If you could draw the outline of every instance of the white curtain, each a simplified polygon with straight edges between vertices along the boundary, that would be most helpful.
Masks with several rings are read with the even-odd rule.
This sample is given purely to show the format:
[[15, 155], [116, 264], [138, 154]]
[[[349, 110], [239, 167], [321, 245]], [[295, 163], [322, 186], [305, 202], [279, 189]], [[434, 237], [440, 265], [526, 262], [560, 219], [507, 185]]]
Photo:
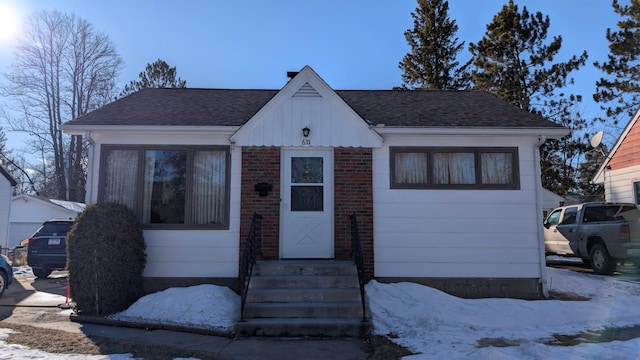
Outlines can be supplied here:
[[153, 191], [156, 157], [156, 150], [146, 150], [145, 153], [144, 182], [143, 191], [143, 223], [147, 224], [151, 223], [151, 205]]
[[490, 153], [481, 153], [482, 181], [483, 184], [511, 184], [513, 177], [513, 160], [512, 158], [513, 154], [507, 153], [492, 152]]
[[428, 181], [428, 153], [395, 153], [395, 179], [397, 184], [426, 184]]
[[475, 158], [474, 153], [454, 152], [433, 152], [433, 184], [475, 184]]
[[226, 195], [225, 191], [226, 169], [226, 153], [223, 151], [195, 151], [194, 156], [192, 186], [192, 224], [217, 224], [223, 222], [226, 209]]
[[137, 180], [138, 170], [138, 150], [109, 150], [106, 156], [105, 181], [103, 196], [104, 202], [113, 202], [127, 206], [133, 210], [135, 210], [137, 190], [138, 188]]

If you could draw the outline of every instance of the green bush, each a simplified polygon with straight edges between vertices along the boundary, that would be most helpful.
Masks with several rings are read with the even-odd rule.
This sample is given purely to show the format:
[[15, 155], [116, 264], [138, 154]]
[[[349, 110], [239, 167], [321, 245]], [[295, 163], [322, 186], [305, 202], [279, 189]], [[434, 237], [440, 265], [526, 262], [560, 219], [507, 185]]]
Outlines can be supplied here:
[[75, 304], [75, 312], [85, 315], [106, 315], [124, 310], [140, 298], [142, 291], [143, 272], [146, 260], [144, 239], [140, 225], [134, 213], [127, 206], [112, 203], [108, 204], [94, 204], [87, 207], [76, 219], [67, 239], [67, 264], [71, 297]]

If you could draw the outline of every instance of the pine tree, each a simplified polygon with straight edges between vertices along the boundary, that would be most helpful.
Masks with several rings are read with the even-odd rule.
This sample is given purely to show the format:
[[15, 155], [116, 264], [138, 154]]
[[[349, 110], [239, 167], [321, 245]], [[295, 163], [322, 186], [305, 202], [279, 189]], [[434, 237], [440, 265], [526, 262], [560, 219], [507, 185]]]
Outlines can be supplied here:
[[158, 59], [153, 63], [147, 64], [144, 72], [139, 73], [139, 80], [130, 82], [123, 90], [120, 95], [121, 98], [145, 88], [186, 88], [186, 81], [176, 77], [176, 67], [170, 67], [165, 61]]
[[418, 6], [412, 14], [414, 28], [403, 33], [412, 51], [406, 54], [399, 64], [402, 74], [403, 88], [444, 90], [449, 89], [462, 89], [468, 87], [470, 77], [467, 69], [470, 63], [460, 66], [456, 59], [457, 55], [463, 50], [464, 42], [459, 42], [455, 35], [458, 29], [455, 20], [450, 20], [448, 13], [448, 1], [438, 0], [418, 0]]
[[618, 21], [618, 32], [607, 28], [606, 37], [609, 42], [609, 51], [608, 60], [603, 63], [595, 62], [594, 66], [608, 74], [608, 78], [603, 77], [596, 82], [596, 92], [593, 96], [596, 102], [609, 103], [608, 107], [603, 104], [602, 109], [606, 110], [606, 116], [613, 119], [617, 124], [617, 116], [622, 115], [632, 117], [640, 104], [640, 0], [631, 0], [629, 5], [621, 6], [617, 0], [613, 0], [613, 5], [614, 12], [621, 16], [622, 20]]
[[574, 55], [569, 61], [562, 63], [551, 63], [560, 50], [562, 43], [562, 36], [555, 36], [549, 44], [544, 44], [550, 24], [549, 17], [539, 12], [530, 15], [525, 6], [520, 14], [517, 4], [510, 0], [486, 27], [487, 31], [481, 40], [476, 44], [471, 43], [469, 49], [472, 54], [472, 81], [475, 88], [491, 93], [525, 110], [536, 112], [536, 102], [555, 96], [554, 92], [572, 82], [568, 77], [569, 73], [578, 69], [585, 64], [587, 57], [586, 51], [579, 57]]
[[575, 130], [573, 134], [557, 141], [549, 141], [542, 147], [541, 166], [543, 187], [562, 195], [576, 188], [576, 163], [586, 150], [580, 137], [575, 131], [582, 131], [590, 124], [576, 111], [572, 111], [581, 100], [581, 96], [563, 94], [559, 90], [574, 80], [568, 77], [571, 72], [578, 69], [585, 64], [587, 57], [586, 51], [580, 56], [574, 56], [564, 63], [552, 62], [562, 46], [562, 36], [555, 36], [548, 44], [546, 41], [551, 20], [540, 12], [531, 15], [524, 6], [521, 13], [514, 1], [510, 0], [494, 17], [482, 39], [476, 44], [471, 43], [469, 47], [472, 54], [472, 81], [475, 89], [488, 92], [524, 110], [542, 115], [550, 120]]

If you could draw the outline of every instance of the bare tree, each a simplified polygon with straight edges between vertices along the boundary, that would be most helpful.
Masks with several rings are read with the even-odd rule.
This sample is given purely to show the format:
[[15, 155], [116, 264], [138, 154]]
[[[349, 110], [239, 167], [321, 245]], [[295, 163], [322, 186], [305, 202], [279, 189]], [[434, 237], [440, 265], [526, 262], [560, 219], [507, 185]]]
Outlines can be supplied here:
[[76, 201], [84, 201], [86, 170], [84, 166], [86, 149], [82, 136], [65, 136], [60, 127], [63, 122], [82, 115], [107, 103], [115, 93], [115, 81], [123, 63], [114, 46], [106, 35], [95, 31], [90, 23], [76, 16], [55, 11], [51, 12], [42, 11], [34, 14], [27, 23], [26, 31], [18, 46], [10, 72], [6, 76], [9, 84], [3, 88], [5, 96], [13, 100], [13, 116], [7, 119], [12, 131], [20, 131], [30, 135], [32, 150], [50, 154], [52, 162], [52, 172], [47, 174], [44, 162], [42, 172], [47, 175], [45, 183], [54, 183], [54, 197]]

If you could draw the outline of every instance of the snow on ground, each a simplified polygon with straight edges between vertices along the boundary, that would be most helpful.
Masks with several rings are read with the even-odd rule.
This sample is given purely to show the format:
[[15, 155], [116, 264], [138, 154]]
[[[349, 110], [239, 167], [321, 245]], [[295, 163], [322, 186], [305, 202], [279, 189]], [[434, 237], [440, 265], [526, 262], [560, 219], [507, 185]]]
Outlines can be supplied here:
[[[573, 346], [548, 345], [544, 343], [553, 339], [554, 334], [573, 335], [615, 327], [640, 325], [640, 308], [637, 304], [640, 294], [640, 284], [628, 281], [622, 276], [606, 277], [560, 269], [547, 268], [547, 280], [550, 290], [591, 298], [587, 301], [493, 299], [461, 299], [431, 288], [411, 283], [383, 284], [372, 280], [366, 287], [372, 315], [374, 333], [391, 337], [393, 341], [406, 347], [417, 354], [404, 358], [408, 360], [441, 358], [454, 359], [640, 359], [640, 339], [599, 343], [585, 343]], [[239, 297], [226, 288], [210, 285], [200, 285], [186, 288], [174, 288], [145, 296], [128, 309], [113, 316], [118, 319], [153, 322], [220, 329], [229, 329], [237, 317]], [[0, 358], [23, 359], [130, 359], [130, 355], [89, 356], [49, 354], [2, 342], [9, 330], [0, 328]]]

